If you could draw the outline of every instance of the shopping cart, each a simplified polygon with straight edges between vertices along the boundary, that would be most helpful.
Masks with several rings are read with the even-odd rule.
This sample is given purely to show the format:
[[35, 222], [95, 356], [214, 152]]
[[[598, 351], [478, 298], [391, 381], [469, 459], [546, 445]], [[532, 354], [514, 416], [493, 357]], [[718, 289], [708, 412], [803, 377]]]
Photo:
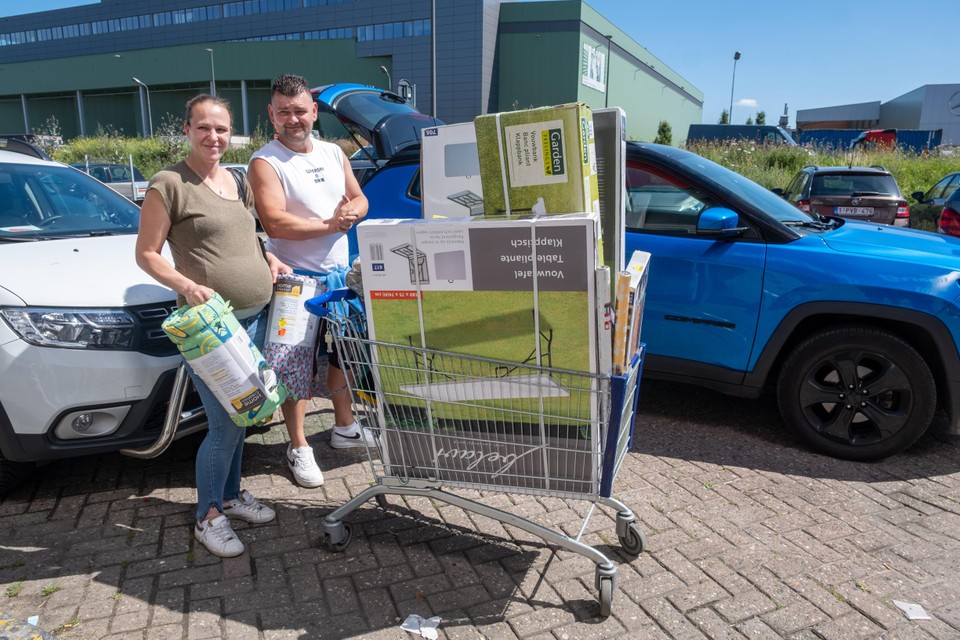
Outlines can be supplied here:
[[[351, 541], [352, 527], [342, 519], [370, 498], [387, 509], [386, 495], [422, 496], [441, 501], [522, 529], [554, 545], [585, 556], [596, 563], [595, 587], [599, 592], [600, 616], [609, 616], [618, 569], [601, 551], [580, 541], [597, 503], [617, 510], [616, 532], [623, 551], [632, 556], [640, 555], [646, 543], [630, 509], [611, 495], [612, 485], [631, 445], [643, 358], [642, 345], [624, 375], [600, 375], [476, 357], [407, 345], [381, 343], [368, 338], [365, 315], [343, 301], [356, 296], [349, 288], [330, 291], [306, 302], [307, 310], [326, 319], [348, 381], [357, 418], [374, 433], [376, 446], [367, 451], [375, 483], [329, 514], [323, 521], [324, 543], [331, 551], [343, 551]], [[513, 514], [451, 493], [443, 488], [458, 488], [580, 499], [592, 502], [577, 535], [573, 538]]]

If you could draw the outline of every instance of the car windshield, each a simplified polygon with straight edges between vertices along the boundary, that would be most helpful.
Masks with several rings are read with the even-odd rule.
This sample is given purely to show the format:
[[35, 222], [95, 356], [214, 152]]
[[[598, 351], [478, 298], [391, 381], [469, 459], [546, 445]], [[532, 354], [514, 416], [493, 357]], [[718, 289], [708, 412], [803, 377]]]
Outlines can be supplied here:
[[672, 157], [692, 171], [750, 204], [772, 218], [784, 224], [797, 223], [818, 222], [818, 219], [802, 211], [774, 193], [745, 177], [707, 159], [692, 153], [679, 153]]
[[0, 242], [36, 240], [77, 235], [102, 235], [136, 233], [139, 222], [139, 208], [128, 200], [85, 174], [65, 166], [29, 164], [0, 163]]
[[811, 197], [849, 196], [856, 195], [900, 195], [894, 176], [881, 174], [866, 174], [844, 173], [842, 174], [817, 174], [813, 176], [810, 193]]

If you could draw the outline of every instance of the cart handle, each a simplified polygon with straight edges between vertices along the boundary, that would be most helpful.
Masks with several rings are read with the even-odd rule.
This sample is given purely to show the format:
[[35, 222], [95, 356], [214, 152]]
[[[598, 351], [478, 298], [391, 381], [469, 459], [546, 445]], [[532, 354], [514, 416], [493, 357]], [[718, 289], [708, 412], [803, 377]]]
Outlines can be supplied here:
[[307, 310], [318, 317], [324, 317], [331, 312], [326, 305], [328, 303], [335, 303], [353, 299], [358, 297], [355, 291], [348, 288], [341, 288], [327, 291], [313, 298], [306, 300], [304, 305]]

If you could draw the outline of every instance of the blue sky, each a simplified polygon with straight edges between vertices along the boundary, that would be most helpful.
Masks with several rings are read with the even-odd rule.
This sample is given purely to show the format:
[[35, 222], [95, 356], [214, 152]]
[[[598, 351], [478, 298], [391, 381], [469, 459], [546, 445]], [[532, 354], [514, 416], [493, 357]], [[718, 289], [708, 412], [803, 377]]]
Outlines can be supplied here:
[[[794, 125], [796, 110], [852, 103], [890, 100], [925, 84], [960, 84], [960, 69], [955, 52], [953, 28], [960, 18], [960, 1], [947, 0], [807, 0], [797, 3], [781, 3], [779, 12], [768, 4], [743, 0], [585, 0], [587, 3], [704, 93], [703, 122], [717, 122], [723, 109], [729, 108], [733, 85], [733, 123], [741, 123], [761, 110], [766, 112], [768, 123], [775, 123], [787, 103], [790, 127]], [[0, 0], [0, 16], [93, 3], [87, 0]], [[734, 84], [734, 51], [741, 51]]]
[[[733, 123], [740, 124], [760, 110], [766, 111], [767, 122], [775, 125], [785, 103], [789, 104], [789, 126], [793, 127], [797, 109], [876, 101], [886, 102], [923, 85], [960, 83], [960, 67], [956, 53], [954, 28], [960, 18], [960, 1], [947, 0], [812, 0], [775, 4], [734, 0], [584, 0], [590, 5], [704, 93], [703, 122], [717, 123], [723, 109], [729, 108], [733, 85]], [[734, 51], [741, 51], [733, 84]]]

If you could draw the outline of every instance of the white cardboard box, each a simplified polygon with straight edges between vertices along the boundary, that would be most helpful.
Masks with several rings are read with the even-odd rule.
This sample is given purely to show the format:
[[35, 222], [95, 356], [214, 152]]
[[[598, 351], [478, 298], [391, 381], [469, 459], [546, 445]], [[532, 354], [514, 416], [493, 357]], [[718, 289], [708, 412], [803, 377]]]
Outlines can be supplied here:
[[421, 145], [421, 176], [424, 218], [447, 218], [475, 216], [483, 213], [483, 203], [479, 159], [474, 124], [466, 123], [427, 128], [423, 130]]

